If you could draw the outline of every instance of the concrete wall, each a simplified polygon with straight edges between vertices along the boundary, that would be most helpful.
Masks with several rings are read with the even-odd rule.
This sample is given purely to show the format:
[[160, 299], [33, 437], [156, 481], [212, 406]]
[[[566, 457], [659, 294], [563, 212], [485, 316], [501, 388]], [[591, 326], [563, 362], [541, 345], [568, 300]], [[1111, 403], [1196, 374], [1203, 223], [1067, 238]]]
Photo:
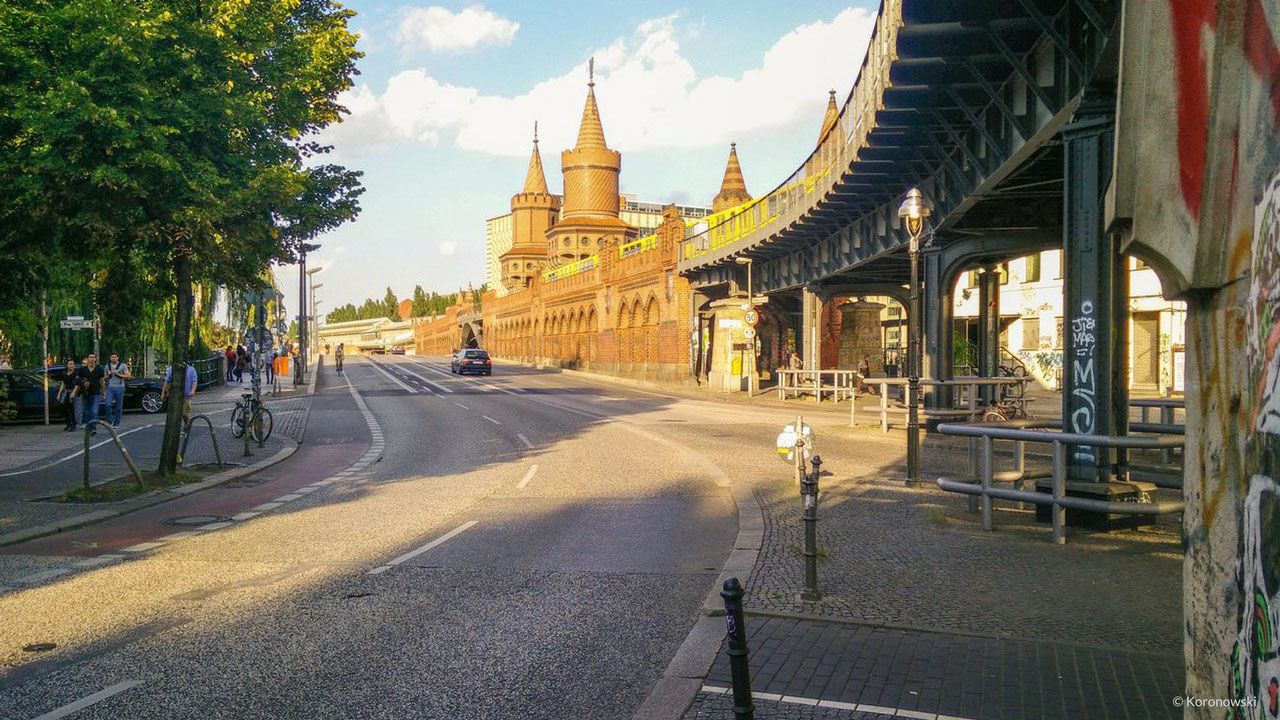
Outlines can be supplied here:
[[1272, 0], [1127, 0], [1124, 10], [1115, 174], [1108, 199], [1111, 230], [1121, 233], [1125, 249], [1156, 267], [1167, 295], [1187, 300], [1187, 427], [1184, 598], [1188, 695], [1253, 703], [1236, 711], [1217, 707], [1188, 706], [1185, 717], [1274, 719], [1280, 712], [1280, 488], [1276, 484], [1280, 454], [1280, 137], [1280, 6]]

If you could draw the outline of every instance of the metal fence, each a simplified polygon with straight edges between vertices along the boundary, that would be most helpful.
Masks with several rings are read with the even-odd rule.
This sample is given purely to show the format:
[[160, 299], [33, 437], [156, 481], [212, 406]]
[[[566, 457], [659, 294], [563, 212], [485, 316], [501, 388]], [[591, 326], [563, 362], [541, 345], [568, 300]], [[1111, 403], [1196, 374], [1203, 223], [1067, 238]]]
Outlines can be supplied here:
[[218, 353], [205, 359], [191, 361], [192, 366], [196, 369], [198, 378], [197, 387], [203, 389], [214, 385], [221, 384], [225, 381], [225, 373], [223, 367], [224, 357]]

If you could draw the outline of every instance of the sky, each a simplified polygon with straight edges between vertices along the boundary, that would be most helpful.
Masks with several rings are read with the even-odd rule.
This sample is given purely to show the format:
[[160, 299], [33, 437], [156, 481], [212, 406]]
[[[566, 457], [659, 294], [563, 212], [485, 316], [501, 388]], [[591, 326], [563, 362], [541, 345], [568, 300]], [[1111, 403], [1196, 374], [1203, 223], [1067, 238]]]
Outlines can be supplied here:
[[[595, 58], [596, 93], [608, 145], [622, 153], [621, 190], [643, 200], [707, 205], [718, 190], [731, 140], [736, 142], [749, 192], [764, 195], [800, 165], [815, 143], [831, 88], [842, 103], [855, 80], [874, 22], [877, 2], [672, 2], [558, 1], [418, 4], [352, 0], [352, 30], [360, 34], [359, 76], [342, 101], [351, 114], [320, 137], [335, 148], [327, 160], [363, 171], [362, 214], [354, 221], [315, 240], [322, 246], [308, 261], [323, 268], [316, 276], [319, 313], [384, 294], [387, 286], [403, 299], [419, 284], [429, 291], [450, 292], [485, 280], [485, 219], [509, 212], [510, 196], [520, 189], [527, 168], [534, 122], [538, 123], [541, 152], [551, 192], [560, 193], [559, 153], [573, 145], [585, 100], [588, 59]], [[281, 289], [297, 289], [297, 266], [276, 268]]]

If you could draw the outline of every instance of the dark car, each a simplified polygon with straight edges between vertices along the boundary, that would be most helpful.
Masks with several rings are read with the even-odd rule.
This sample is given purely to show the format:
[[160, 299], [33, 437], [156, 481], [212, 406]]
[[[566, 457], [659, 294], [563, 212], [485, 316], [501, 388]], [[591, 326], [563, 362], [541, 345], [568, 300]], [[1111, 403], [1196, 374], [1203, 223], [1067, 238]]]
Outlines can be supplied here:
[[[44, 408], [42, 378], [35, 372], [12, 370], [1, 370], [0, 375], [0, 391], [7, 400], [11, 402], [17, 419], [29, 419], [43, 416]], [[59, 385], [51, 379], [49, 389], [49, 406], [54, 416], [59, 412], [55, 398]]]
[[389, 349], [389, 353], [393, 355], [406, 355], [406, 349], [401, 346], [395, 346]]
[[458, 374], [465, 374], [469, 372], [486, 375], [492, 375], [492, 362], [486, 351], [475, 349], [465, 349], [456, 353], [451, 362], [451, 372]]
[[[163, 383], [160, 379], [135, 377], [125, 380], [124, 410], [138, 410], [148, 413], [157, 413], [162, 411], [164, 407], [161, 398]], [[56, 393], [57, 387], [65, 375], [65, 367], [57, 366], [48, 369], [50, 391], [51, 400]], [[41, 370], [30, 371], [39, 385]], [[100, 411], [105, 415], [105, 404]], [[35, 400], [39, 402], [38, 393]]]

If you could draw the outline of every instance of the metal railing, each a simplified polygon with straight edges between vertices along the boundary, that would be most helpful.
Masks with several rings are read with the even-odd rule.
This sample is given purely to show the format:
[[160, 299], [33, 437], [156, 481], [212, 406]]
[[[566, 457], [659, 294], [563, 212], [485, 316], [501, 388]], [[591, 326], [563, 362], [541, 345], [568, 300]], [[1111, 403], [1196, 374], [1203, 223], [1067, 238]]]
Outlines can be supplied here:
[[575, 262], [560, 266], [551, 270], [544, 272], [542, 275], [544, 282], [553, 282], [557, 280], [572, 276], [593, 268], [597, 266], [599, 259], [599, 255], [594, 255]]
[[197, 387], [201, 389], [220, 384], [226, 381], [222, 363], [226, 360], [221, 354], [216, 354], [204, 359], [190, 361], [197, 373]]
[[620, 245], [618, 249], [619, 257], [621, 259], [640, 254], [657, 248], [657, 234], [652, 234], [624, 244]]
[[[972, 424], [942, 423], [937, 428], [942, 434], [977, 439], [981, 445], [976, 477], [960, 479], [949, 477], [938, 478], [937, 483], [941, 489], [980, 498], [983, 530], [993, 530], [993, 501], [999, 499], [1050, 506], [1053, 540], [1057, 545], [1066, 543], [1066, 509], [1109, 514], [1157, 515], [1181, 512], [1185, 509], [1185, 501], [1106, 501], [1067, 495], [1067, 447], [1105, 448], [1121, 451], [1183, 448], [1184, 439], [1172, 436], [1126, 436], [1088, 435], [1055, 431], [1052, 423], [1016, 422], [1009, 423]], [[992, 485], [997, 482], [1021, 482], [1032, 477], [1022, 468], [998, 474], [994, 469], [994, 444], [996, 440], [1014, 441], [1017, 462], [1022, 465], [1023, 443], [1052, 444], [1051, 490], [1049, 494], [1017, 488], [999, 488]]]
[[[140, 487], [145, 487], [145, 482], [141, 473], [129, 453], [120, 436], [110, 423], [101, 422], [97, 424], [106, 429], [111, 436], [113, 441], [123, 458], [131, 473], [137, 481]], [[82, 472], [82, 482], [85, 490], [90, 490], [90, 461], [91, 439], [93, 424], [85, 422], [84, 429], [84, 442]]]
[[178, 462], [179, 466], [185, 464], [186, 451], [191, 435], [191, 431], [194, 421], [198, 420], [202, 420], [207, 424], [218, 467], [223, 469], [224, 465], [211, 419], [207, 415], [201, 414], [190, 417], [186, 422]]
[[835, 402], [854, 395], [857, 373], [852, 370], [842, 370], [838, 369], [816, 370], [777, 369], [778, 381], [777, 387], [779, 399], [788, 399], [790, 395], [812, 394], [816, 403], [820, 402], [824, 394], [829, 394]]
[[[979, 388], [994, 386], [1019, 387], [1019, 395], [1030, 378], [1024, 377], [958, 377], [948, 380], [919, 379], [920, 387], [958, 388], [959, 392], [952, 394], [954, 401], [950, 407], [922, 408], [922, 415], [926, 418], [946, 417], [954, 419], [978, 420], [987, 409], [987, 405], [980, 403]], [[879, 399], [876, 411], [882, 432], [888, 432], [891, 426], [890, 415], [899, 415], [905, 420], [910, 411], [905, 402], [905, 386], [909, 383], [907, 378], [882, 378], [872, 377], [863, 379], [863, 385], [877, 387]], [[849, 425], [857, 425], [858, 405], [856, 396], [851, 403]], [[889, 397], [890, 387], [902, 387], [901, 400], [891, 405]]]

